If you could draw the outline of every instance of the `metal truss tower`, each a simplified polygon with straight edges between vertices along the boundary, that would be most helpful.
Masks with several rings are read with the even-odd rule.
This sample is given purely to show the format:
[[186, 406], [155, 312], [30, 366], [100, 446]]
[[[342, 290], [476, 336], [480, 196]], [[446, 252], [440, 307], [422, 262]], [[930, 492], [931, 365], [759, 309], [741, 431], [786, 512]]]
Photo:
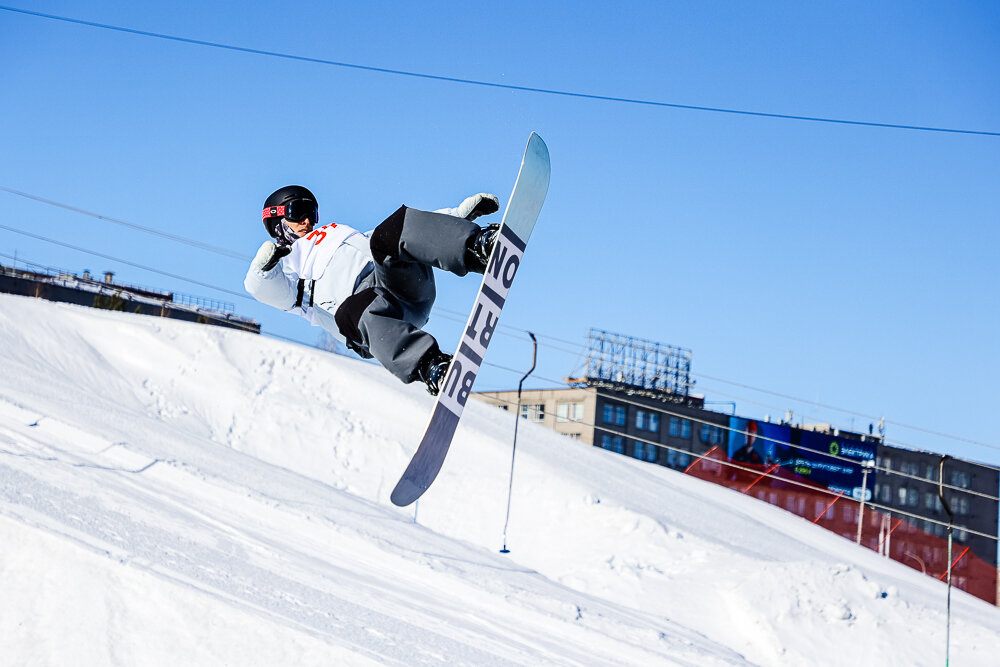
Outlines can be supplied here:
[[692, 384], [690, 377], [692, 350], [592, 328], [588, 335], [588, 352], [586, 381], [591, 384], [605, 384], [672, 394], [687, 397]]

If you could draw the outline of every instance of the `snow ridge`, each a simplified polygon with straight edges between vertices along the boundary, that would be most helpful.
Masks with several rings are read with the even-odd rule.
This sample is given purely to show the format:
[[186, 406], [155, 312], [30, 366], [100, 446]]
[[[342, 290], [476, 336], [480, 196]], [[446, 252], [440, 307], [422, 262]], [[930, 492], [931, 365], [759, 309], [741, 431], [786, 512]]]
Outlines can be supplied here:
[[[520, 428], [507, 556], [497, 554], [504, 517], [513, 416], [472, 401], [438, 481], [415, 508], [396, 509], [387, 498], [418, 440], [433, 401], [417, 386], [403, 386], [378, 367], [232, 330], [0, 295], [0, 527], [0, 643], [10, 664], [164, 665], [487, 664], [676, 664], [680, 665], [925, 664], [944, 661], [944, 586], [773, 507], [671, 471], [587, 447], [527, 423]], [[988, 665], [1000, 650], [1000, 612], [957, 590], [953, 595], [952, 654], [955, 664]]]

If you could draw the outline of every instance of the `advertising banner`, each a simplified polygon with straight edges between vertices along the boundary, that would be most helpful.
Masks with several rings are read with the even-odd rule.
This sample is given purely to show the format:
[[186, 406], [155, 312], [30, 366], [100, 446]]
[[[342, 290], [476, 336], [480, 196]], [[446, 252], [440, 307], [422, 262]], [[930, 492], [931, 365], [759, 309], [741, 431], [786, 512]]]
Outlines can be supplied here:
[[[811, 431], [788, 426], [730, 416], [728, 455], [734, 462], [766, 466], [777, 464], [781, 469], [804, 481], [844, 494], [857, 500], [861, 499], [863, 480], [863, 462], [868, 461], [874, 462], [876, 454], [876, 441], [864, 442], [857, 438]], [[876, 480], [873, 468], [864, 483], [866, 500], [871, 499]]]

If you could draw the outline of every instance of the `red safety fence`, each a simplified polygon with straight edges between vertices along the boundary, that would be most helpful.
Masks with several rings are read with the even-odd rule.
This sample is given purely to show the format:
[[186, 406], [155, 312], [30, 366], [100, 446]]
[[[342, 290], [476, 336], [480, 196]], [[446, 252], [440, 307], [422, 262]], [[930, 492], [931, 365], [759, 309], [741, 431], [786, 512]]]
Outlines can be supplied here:
[[[930, 576], [945, 580], [948, 568], [948, 538], [923, 530], [931, 524], [909, 517], [894, 516], [883, 510], [876, 510], [866, 503], [862, 509], [860, 502], [842, 494], [804, 482], [799, 476], [775, 465], [764, 466], [731, 461], [721, 449], [714, 448], [688, 466], [686, 473], [706, 481], [721, 485], [780, 507], [853, 541], [858, 540], [859, 512], [864, 511], [860, 523], [860, 544]], [[996, 568], [958, 541], [954, 541], [952, 557], [952, 585], [992, 604], [997, 604], [998, 573]]]

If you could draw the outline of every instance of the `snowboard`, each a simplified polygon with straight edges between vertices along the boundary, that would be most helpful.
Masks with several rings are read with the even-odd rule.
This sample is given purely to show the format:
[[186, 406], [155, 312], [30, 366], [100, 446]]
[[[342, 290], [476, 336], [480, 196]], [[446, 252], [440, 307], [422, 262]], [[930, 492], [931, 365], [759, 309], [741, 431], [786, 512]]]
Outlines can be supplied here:
[[518, 175], [504, 214], [499, 232], [471, 312], [419, 446], [391, 495], [391, 501], [398, 506], [406, 506], [417, 500], [431, 485], [441, 469], [489, 344], [497, 328], [499, 317], [548, 190], [550, 171], [549, 154], [545, 142], [534, 131], [529, 138]]

